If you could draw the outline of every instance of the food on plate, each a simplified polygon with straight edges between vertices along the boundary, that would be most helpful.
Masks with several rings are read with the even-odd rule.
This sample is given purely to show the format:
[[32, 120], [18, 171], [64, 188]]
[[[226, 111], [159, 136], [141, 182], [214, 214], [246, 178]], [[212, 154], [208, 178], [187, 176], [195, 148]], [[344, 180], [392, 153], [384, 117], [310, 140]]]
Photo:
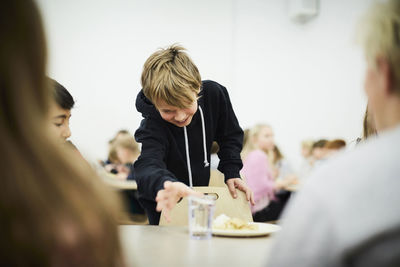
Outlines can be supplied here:
[[225, 215], [226, 214], [221, 214], [215, 219], [213, 223], [213, 227], [214, 229], [225, 230], [258, 230], [258, 225], [257, 225], [250, 223], [238, 218], [231, 218]]

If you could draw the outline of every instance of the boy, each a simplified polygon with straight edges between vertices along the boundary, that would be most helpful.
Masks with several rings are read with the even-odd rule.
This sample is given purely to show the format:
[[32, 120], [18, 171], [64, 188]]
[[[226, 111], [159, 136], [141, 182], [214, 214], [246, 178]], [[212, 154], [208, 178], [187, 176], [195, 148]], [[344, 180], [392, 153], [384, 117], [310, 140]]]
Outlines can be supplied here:
[[137, 97], [136, 104], [137, 109], [144, 118], [135, 134], [136, 141], [142, 144], [142, 153], [134, 165], [134, 176], [138, 184], [139, 198], [148, 215], [150, 224], [159, 224], [160, 211], [165, 211], [166, 219], [169, 220], [169, 212], [181, 198], [190, 195], [200, 195], [187, 186], [208, 186], [210, 175], [210, 169], [209, 165], [211, 144], [215, 140], [221, 148], [218, 154], [220, 161], [218, 169], [224, 174], [226, 183], [233, 197], [236, 198], [236, 188], [246, 193], [247, 200], [254, 204], [252, 192], [240, 178], [239, 172], [242, 167], [240, 153], [242, 148], [243, 134], [232, 108], [227, 90], [216, 82], [210, 81], [201, 81], [199, 71], [181, 46], [174, 45], [166, 49], [161, 49], [150, 56], [144, 65], [141, 81], [143, 88]]
[[62, 143], [67, 142], [67, 139], [71, 136], [71, 132], [69, 126], [69, 122], [71, 115], [71, 110], [75, 103], [74, 99], [68, 91], [61, 84], [54, 80], [49, 78], [50, 87], [53, 93], [53, 97], [54, 101], [51, 102], [49, 113], [51, 124], [51, 129], [54, 134]]

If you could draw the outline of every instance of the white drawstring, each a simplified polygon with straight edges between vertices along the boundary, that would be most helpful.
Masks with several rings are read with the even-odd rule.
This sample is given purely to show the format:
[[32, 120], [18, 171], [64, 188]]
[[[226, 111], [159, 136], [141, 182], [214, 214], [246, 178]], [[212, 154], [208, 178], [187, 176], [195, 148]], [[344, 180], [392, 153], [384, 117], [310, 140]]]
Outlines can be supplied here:
[[203, 112], [201, 107], [199, 104], [200, 116], [201, 114], [202, 128], [203, 142], [204, 160], [204, 167], [208, 167], [209, 165], [209, 163], [207, 159], [207, 153], [206, 140], [205, 125]]
[[184, 130], [185, 146], [186, 151], [187, 165], [189, 177], [189, 185], [191, 189], [193, 186], [192, 175], [190, 163], [189, 149], [188, 140], [187, 131], [186, 126], [184, 126]]
[[[187, 165], [189, 177], [189, 185], [192, 189], [193, 186], [192, 175], [190, 163], [189, 148], [188, 139], [187, 130], [186, 126], [183, 126], [184, 130], [185, 146], [187, 162]], [[204, 117], [202, 109], [200, 105], [198, 106], [199, 108], [201, 117], [202, 125], [203, 144], [204, 156], [204, 167], [208, 167], [209, 165], [209, 163], [207, 159], [207, 154], [205, 126]]]

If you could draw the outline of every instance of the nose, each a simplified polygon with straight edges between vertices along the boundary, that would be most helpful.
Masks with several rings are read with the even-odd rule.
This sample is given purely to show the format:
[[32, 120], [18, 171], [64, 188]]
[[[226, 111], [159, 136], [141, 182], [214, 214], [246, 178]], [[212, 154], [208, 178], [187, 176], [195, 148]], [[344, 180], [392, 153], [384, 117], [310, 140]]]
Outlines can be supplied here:
[[186, 117], [186, 113], [182, 111], [177, 111], [177, 112], [174, 119], [177, 121], [181, 121], [185, 119]]
[[65, 139], [68, 139], [71, 135], [71, 131], [69, 125], [67, 125], [62, 133], [62, 137]]

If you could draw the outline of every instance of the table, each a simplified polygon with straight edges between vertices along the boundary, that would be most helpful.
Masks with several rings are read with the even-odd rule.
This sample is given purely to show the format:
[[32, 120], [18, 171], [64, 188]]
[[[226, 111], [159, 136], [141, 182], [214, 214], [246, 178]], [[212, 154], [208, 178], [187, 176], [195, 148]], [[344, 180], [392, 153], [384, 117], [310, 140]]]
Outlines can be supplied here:
[[98, 173], [99, 175], [106, 184], [118, 190], [137, 190], [137, 185], [136, 181], [132, 180], [120, 180], [113, 174], [108, 173], [102, 170], [103, 171], [98, 171]]
[[264, 266], [268, 252], [273, 241], [273, 236], [246, 238], [218, 237], [213, 236], [211, 240], [193, 240], [189, 238], [187, 227], [175, 226], [126, 225], [119, 228], [124, 255], [128, 266], [147, 267], [155, 267], [159, 266], [166, 267], [171, 266], [178, 267], [182, 266], [186, 267], [227, 266], [231, 267], [240, 266]]
[[105, 183], [116, 189], [121, 190], [137, 190], [137, 185], [136, 181], [132, 181], [124, 180], [126, 181], [120, 180], [116, 180], [108, 179], [110, 180], [105, 180]]

